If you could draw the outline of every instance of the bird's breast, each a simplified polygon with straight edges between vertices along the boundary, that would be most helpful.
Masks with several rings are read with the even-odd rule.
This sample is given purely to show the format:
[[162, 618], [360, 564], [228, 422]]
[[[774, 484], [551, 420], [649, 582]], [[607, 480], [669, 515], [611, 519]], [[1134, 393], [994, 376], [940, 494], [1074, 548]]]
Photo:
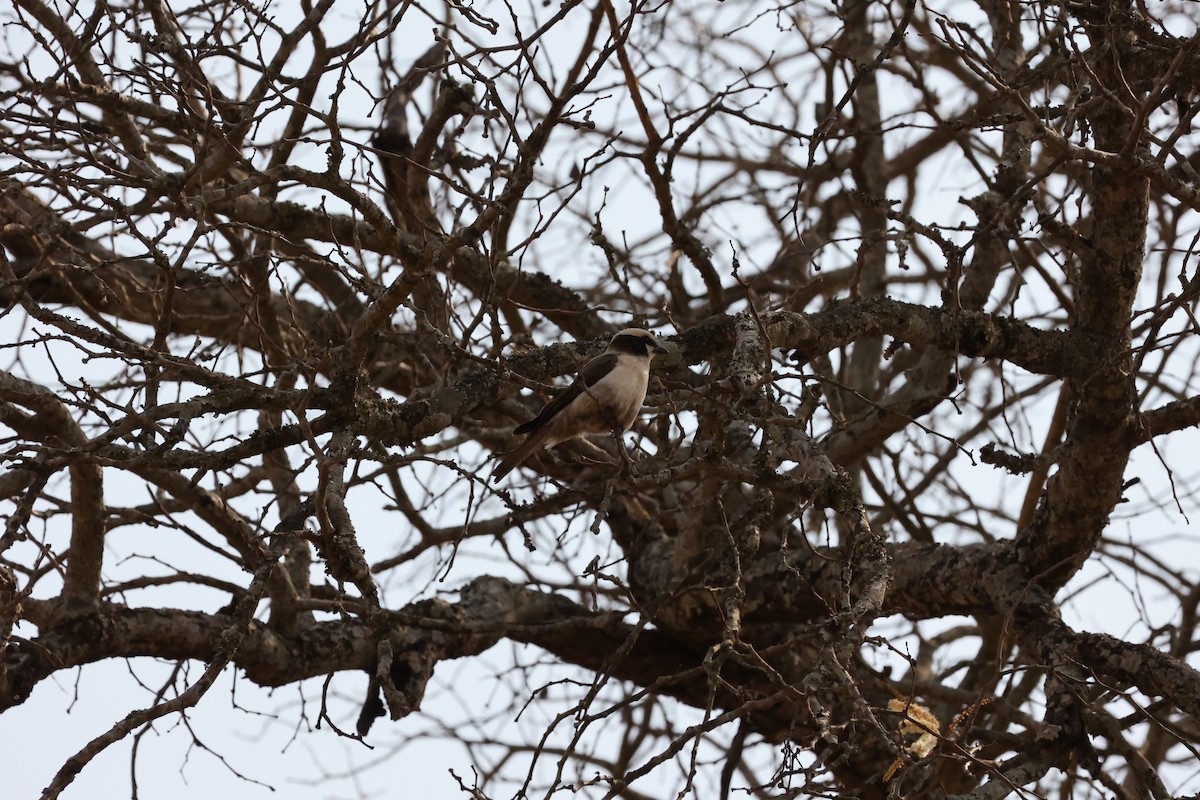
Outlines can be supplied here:
[[637, 363], [622, 359], [603, 379], [588, 387], [565, 409], [551, 422], [554, 429], [551, 438], [557, 442], [581, 434], [610, 432], [615, 429], [626, 430], [632, 425], [643, 405], [648, 383], [648, 370]]

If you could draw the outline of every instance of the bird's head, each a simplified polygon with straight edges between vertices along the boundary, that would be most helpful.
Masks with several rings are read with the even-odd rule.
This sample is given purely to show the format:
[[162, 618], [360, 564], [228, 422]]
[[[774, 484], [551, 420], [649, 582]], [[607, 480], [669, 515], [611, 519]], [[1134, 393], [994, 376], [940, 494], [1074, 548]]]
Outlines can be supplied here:
[[670, 351], [665, 347], [648, 331], [637, 328], [627, 328], [616, 334], [608, 346], [608, 352], [621, 353], [648, 358], [653, 354], [666, 354]]

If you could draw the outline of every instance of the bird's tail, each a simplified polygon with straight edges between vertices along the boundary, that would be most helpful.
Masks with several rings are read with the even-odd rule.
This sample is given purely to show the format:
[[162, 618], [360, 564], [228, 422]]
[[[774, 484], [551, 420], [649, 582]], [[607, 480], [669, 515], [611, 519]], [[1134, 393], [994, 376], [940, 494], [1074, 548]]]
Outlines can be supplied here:
[[491, 480], [496, 483], [543, 446], [548, 438], [543, 430], [531, 434], [518, 446], [508, 453], [502, 456], [491, 474]]

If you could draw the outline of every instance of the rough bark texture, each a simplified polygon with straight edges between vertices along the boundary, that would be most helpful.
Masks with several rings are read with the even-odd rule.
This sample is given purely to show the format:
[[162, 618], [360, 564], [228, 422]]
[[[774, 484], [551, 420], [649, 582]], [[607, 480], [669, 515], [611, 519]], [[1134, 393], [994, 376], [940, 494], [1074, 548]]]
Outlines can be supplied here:
[[[453, 659], [502, 658], [494, 703], [452, 733], [481, 768], [469, 796], [700, 796], [744, 790], [757, 797], [1163, 797], [1200, 791], [1193, 769], [1200, 705], [1192, 458], [1176, 444], [1200, 426], [1197, 113], [1200, 55], [1189, 5], [1106, 2], [751, 4], [568, 2], [517, 11], [449, 3], [431, 41], [427, 12], [409, 4], [306, 2], [285, 28], [250, 3], [99, 5], [86, 16], [64, 4], [20, 0], [0, 14], [7, 39], [0, 68], [0, 303], [5, 355], [0, 373], [0, 711], [39, 701], [47, 681], [105, 660], [204, 662], [203, 674], [143, 698], [40, 782], [48, 799], [87, 779], [93, 758], [165, 716], [185, 718], [227, 668], [259, 686], [317, 685], [323, 734], [402, 744], [443, 707], [438, 665]], [[485, 462], [515, 446], [510, 432], [628, 324], [652, 327], [672, 352], [655, 360], [646, 407], [632, 437], [577, 439], [535, 456], [494, 488]], [[531, 704], [547, 722], [540, 738], [512, 740], [486, 714], [517, 720]]]

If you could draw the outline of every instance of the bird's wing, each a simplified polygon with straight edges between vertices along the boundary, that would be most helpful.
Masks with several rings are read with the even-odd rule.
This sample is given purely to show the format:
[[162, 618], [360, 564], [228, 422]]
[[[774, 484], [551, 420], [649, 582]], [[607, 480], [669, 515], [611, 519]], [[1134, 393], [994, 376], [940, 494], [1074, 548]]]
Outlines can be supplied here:
[[524, 434], [536, 431], [564, 409], [574, 400], [582, 394], [585, 388], [595, 386], [618, 365], [618, 355], [611, 353], [605, 353], [586, 363], [573, 383], [546, 405], [536, 417], [522, 424], [514, 429], [514, 434]]

